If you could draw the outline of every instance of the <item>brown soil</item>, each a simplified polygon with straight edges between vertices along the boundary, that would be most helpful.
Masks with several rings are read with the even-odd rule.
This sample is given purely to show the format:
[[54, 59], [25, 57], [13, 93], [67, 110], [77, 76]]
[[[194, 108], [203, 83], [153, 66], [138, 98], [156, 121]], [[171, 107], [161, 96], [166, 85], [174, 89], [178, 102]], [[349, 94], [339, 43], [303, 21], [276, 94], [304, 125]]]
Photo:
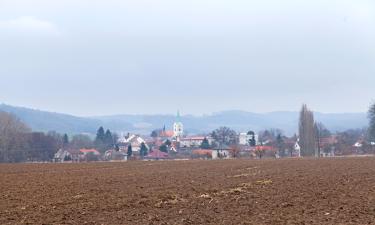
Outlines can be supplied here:
[[32, 164], [0, 165], [0, 224], [375, 224], [375, 158], [344, 158], [340, 159], [250, 160], [194, 161], [103, 163], [71, 164]]

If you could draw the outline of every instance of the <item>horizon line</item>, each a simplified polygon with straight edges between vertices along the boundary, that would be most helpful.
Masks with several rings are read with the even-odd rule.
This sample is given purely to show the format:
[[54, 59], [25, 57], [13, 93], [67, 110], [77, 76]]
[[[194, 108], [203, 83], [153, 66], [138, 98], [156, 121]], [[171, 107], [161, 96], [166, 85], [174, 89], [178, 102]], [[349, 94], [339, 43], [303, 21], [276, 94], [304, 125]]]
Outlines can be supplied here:
[[[118, 113], [98, 115], [79, 115], [72, 113], [41, 109], [31, 107], [15, 105], [7, 104], [9, 103], [0, 102], [0, 106], [2, 105], [10, 107], [19, 108], [27, 110], [32, 110], [47, 113], [63, 114], [64, 115], [83, 118], [97, 118], [102, 117], [125, 116], [175, 116], [174, 113], [159, 113], [161, 112], [155, 113]], [[260, 114], [283, 113], [297, 113], [300, 111], [286, 110], [278, 110], [263, 112], [249, 111], [241, 109], [224, 109], [226, 110], [215, 111], [208, 113], [194, 114], [190, 113], [184, 114], [182, 112], [181, 116], [203, 117], [207, 116], [211, 116], [222, 113], [229, 112], [238, 112], [245, 113]], [[323, 114], [367, 114], [367, 111], [353, 112], [327, 112], [317, 111], [313, 110], [314, 113]]]

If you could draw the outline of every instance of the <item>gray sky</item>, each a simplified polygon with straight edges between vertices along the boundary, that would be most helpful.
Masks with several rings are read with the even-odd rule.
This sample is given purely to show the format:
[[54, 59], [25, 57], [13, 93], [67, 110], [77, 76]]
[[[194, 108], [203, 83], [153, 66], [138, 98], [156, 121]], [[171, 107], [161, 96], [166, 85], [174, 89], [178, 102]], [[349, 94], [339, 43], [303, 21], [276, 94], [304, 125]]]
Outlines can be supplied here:
[[211, 0], [78, 0], [0, 0], [0, 101], [9, 104], [81, 115], [97, 115], [127, 113], [175, 113], [178, 108], [185, 114], [200, 114], [223, 110], [238, 109], [256, 112], [264, 112], [280, 110], [298, 110], [303, 102], [318, 112], [365, 112], [371, 100], [375, 99], [375, 0]]

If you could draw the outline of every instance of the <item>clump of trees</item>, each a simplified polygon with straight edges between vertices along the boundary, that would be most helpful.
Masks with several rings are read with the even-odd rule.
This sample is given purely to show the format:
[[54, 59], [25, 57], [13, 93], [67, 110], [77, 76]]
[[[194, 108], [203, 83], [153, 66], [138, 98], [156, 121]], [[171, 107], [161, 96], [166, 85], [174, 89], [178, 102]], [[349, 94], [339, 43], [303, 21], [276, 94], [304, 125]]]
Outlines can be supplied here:
[[8, 163], [30, 161], [51, 161], [58, 149], [72, 149], [95, 148], [102, 152], [103, 152], [114, 147], [118, 137], [109, 130], [104, 131], [103, 127], [99, 128], [94, 142], [88, 135], [81, 134], [75, 135], [71, 137], [67, 134], [60, 134], [54, 131], [46, 133], [40, 132], [33, 132], [26, 124], [10, 113], [0, 111], [0, 162], [6, 162]]
[[330, 146], [326, 146], [325, 148], [321, 149], [322, 141], [323, 138], [326, 138], [331, 136], [331, 132], [325, 127], [323, 123], [319, 122], [316, 122], [314, 126], [315, 128], [316, 145], [318, 154], [319, 156], [321, 152], [325, 152], [326, 153], [330, 152], [331, 149]]
[[233, 130], [227, 127], [220, 127], [212, 132], [211, 135], [214, 140], [221, 145], [234, 145], [238, 143], [237, 135], [236, 131]]
[[263, 155], [264, 157], [265, 151], [263, 148], [257, 148], [255, 149], [255, 153], [257, 157], [257, 158], [262, 159]]
[[102, 153], [109, 149], [114, 148], [115, 145], [117, 141], [118, 137], [116, 134], [112, 134], [112, 132], [108, 129], [105, 131], [103, 127], [100, 127], [97, 132], [96, 137], [94, 143], [96, 148]]
[[22, 122], [14, 116], [8, 113], [4, 112], [0, 112], [0, 162], [16, 162], [23, 161], [27, 156], [25, 151], [27, 148], [28, 142], [26, 134], [30, 132], [30, 129]]
[[28, 161], [47, 161], [52, 159], [56, 151], [64, 145], [63, 136], [55, 132], [50, 132], [46, 134], [41, 132], [32, 132], [29, 127], [15, 116], [6, 112], [0, 112], [0, 162], [5, 162], [10, 163]]
[[79, 135], [74, 135], [71, 139], [71, 141], [66, 144], [68, 145], [64, 144], [65, 149], [66, 148], [79, 149], [85, 148], [88, 149], [92, 148], [96, 148], [95, 144], [94, 143], [91, 138], [87, 135], [81, 134], [77, 134]]
[[[273, 141], [274, 143], [279, 135], [283, 135], [283, 131], [281, 129], [275, 128], [270, 128], [272, 129], [268, 129], [261, 131], [259, 131], [259, 135], [258, 140], [259, 138], [259, 144], [262, 145], [272, 144]], [[270, 142], [271, 143], [266, 143], [266, 142]]]
[[285, 157], [286, 155], [286, 151], [285, 153], [286, 148], [284, 139], [281, 134], [277, 134], [279, 135], [276, 138], [276, 147], [278, 150], [280, 158], [281, 157]]

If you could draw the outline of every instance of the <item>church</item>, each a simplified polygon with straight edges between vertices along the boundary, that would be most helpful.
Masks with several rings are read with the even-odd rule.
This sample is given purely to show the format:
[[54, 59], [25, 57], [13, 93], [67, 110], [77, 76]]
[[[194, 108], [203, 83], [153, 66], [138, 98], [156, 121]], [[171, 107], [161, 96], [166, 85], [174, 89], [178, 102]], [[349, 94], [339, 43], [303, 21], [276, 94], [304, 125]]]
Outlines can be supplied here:
[[183, 137], [184, 133], [184, 127], [181, 121], [181, 117], [179, 111], [177, 112], [177, 116], [174, 123], [173, 124], [173, 130], [166, 130], [165, 125], [164, 128], [158, 133], [158, 137], [163, 139], [167, 139], [179, 142]]

